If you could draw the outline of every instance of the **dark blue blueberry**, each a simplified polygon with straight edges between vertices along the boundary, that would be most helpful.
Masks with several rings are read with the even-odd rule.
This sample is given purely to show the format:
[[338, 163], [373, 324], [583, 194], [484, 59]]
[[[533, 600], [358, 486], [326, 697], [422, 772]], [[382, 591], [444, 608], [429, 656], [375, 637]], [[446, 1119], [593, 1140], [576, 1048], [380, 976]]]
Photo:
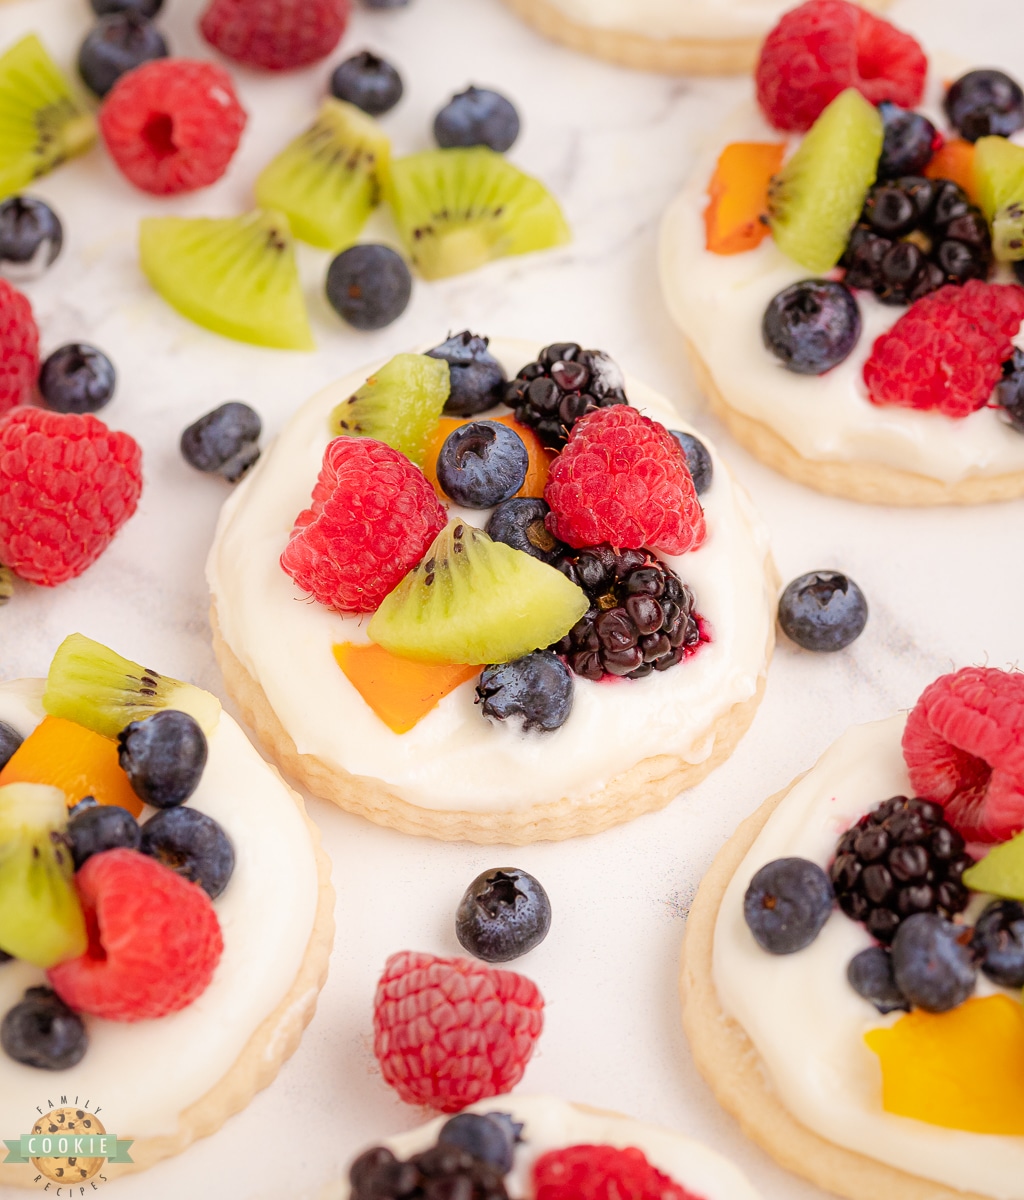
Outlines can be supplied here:
[[188, 799], [199, 785], [208, 758], [208, 744], [203, 730], [191, 715], [174, 709], [164, 709], [143, 720], [131, 722], [118, 735], [118, 761], [139, 798], [154, 807], [165, 809], [176, 807]]
[[371, 115], [379, 116], [393, 108], [403, 95], [403, 82], [397, 70], [388, 62], [369, 51], [364, 50], [341, 63], [332, 74], [330, 82], [330, 92], [338, 99], [349, 102]]
[[366, 331], [382, 328], [392, 323], [405, 311], [411, 297], [412, 281], [409, 270], [401, 256], [389, 247], [378, 244], [360, 244], [346, 249], [334, 258], [329, 267], [326, 282], [326, 293], [329, 303], [344, 320], [355, 328]]
[[511, 868], [502, 868], [483, 872], [469, 885], [460, 902], [456, 916], [456, 934], [463, 948], [478, 958], [493, 963], [510, 961], [530, 951], [542, 942], [549, 931], [551, 920], [551, 905], [544, 888], [534, 877], [523, 871]]
[[529, 465], [528, 451], [521, 437], [506, 425], [491, 421], [474, 421], [457, 428], [446, 439], [437, 458], [436, 471], [438, 482], [449, 498], [459, 505], [479, 509], [490, 508], [512, 497], [523, 486]]
[[28, 196], [12, 196], [0, 203], [0, 274], [17, 281], [30, 280], [41, 276], [59, 255], [63, 243], [62, 224], [54, 211], [44, 201]]
[[391, 9], [405, 7], [409, 4], [409, 0], [363, 0], [363, 4], [370, 9]]
[[679, 444], [686, 458], [688, 468], [692, 477], [696, 494], [701, 495], [710, 487], [713, 479], [713, 465], [711, 457], [704, 443], [691, 434], [671, 429], [671, 434]]
[[78, 69], [83, 82], [99, 98], [105, 97], [120, 77], [141, 64], [168, 56], [169, 50], [165, 39], [148, 18], [136, 9], [103, 15], [86, 36], [79, 50]]
[[872, 1003], [880, 1013], [885, 1014], [896, 1010], [908, 1011], [910, 1006], [896, 985], [890, 953], [883, 946], [873, 946], [854, 956], [848, 965], [847, 972], [848, 981], [858, 994]]
[[503, 399], [507, 378], [503, 367], [488, 350], [488, 339], [465, 331], [448, 338], [444, 343], [427, 352], [430, 356], [449, 362], [450, 371], [450, 393], [444, 408], [445, 415], [472, 416], [500, 404]]
[[23, 999], [6, 1013], [0, 1026], [0, 1044], [10, 1058], [25, 1065], [48, 1070], [62, 1070], [70, 1068], [80, 1062], [88, 1047], [88, 1038], [82, 1018], [70, 1008], [49, 987], [28, 988]]
[[93, 11], [100, 17], [108, 14], [128, 11], [137, 12], [147, 18], [153, 18], [161, 9], [164, 0], [90, 0]]
[[876, 178], [880, 180], [908, 176], [920, 176], [932, 156], [936, 137], [936, 127], [925, 117], [913, 111], [904, 109], [888, 101], [883, 101], [877, 106], [883, 121], [884, 137], [882, 150], [878, 165]]
[[[1003, 364], [1003, 377], [994, 390], [993, 400], [1001, 409], [1006, 420], [1016, 431], [1024, 433], [1024, 353], [1019, 349], [1014, 349], [1012, 357]], [[1015, 269], [1022, 264], [1014, 263]]]
[[84, 343], [72, 343], [59, 348], [44, 361], [40, 370], [38, 387], [46, 406], [57, 412], [82, 414], [95, 412], [104, 407], [112, 398], [116, 384], [116, 372], [110, 360], [102, 351]]
[[561, 658], [551, 650], [537, 650], [510, 662], [486, 667], [482, 673], [476, 691], [478, 702], [482, 702], [484, 716], [501, 721], [521, 717], [523, 731], [549, 732], [561, 727], [570, 715], [573, 701], [573, 686], [572, 673]]
[[515, 107], [502, 95], [494, 91], [471, 86], [465, 91], [455, 95], [437, 115], [434, 122], [434, 137], [442, 148], [484, 146], [499, 152], [507, 151], [517, 139], [520, 129], [520, 121]]
[[92, 856], [112, 848], [140, 849], [141, 832], [135, 817], [125, 809], [118, 806], [95, 804], [81, 810], [78, 805], [68, 821], [67, 832], [76, 871]]
[[802, 858], [791, 857], [776, 860], [765, 865], [753, 877], [744, 897], [744, 917], [755, 939], [762, 948], [773, 954], [787, 954], [797, 952], [812, 943], [831, 914], [834, 898], [833, 889], [825, 872], [815, 864]]
[[966, 140], [973, 142], [984, 136], [998, 135], [1007, 137], [1024, 126], [1024, 93], [1016, 81], [1001, 71], [990, 69], [981, 69], [969, 72], [954, 82], [946, 93], [944, 107], [950, 121]]
[[218, 474], [231, 483], [240, 479], [259, 457], [260, 452], [258, 443], [262, 430], [261, 418], [250, 406], [238, 401], [230, 401], [209, 412], [184, 430], [180, 442], [181, 453], [189, 464], [200, 471]]
[[868, 606], [862, 591], [854, 581], [842, 573], [833, 571], [815, 571], [798, 577], [785, 588], [778, 605], [778, 621], [784, 633], [795, 643], [805, 649], [820, 652], [838, 651], [852, 643], [863, 632], [868, 618]]
[[896, 985], [911, 1004], [930, 1012], [945, 1012], [964, 1002], [974, 991], [977, 972], [976, 960], [970, 945], [972, 933], [970, 928], [956, 925], [936, 914], [920, 912], [903, 919], [892, 942], [892, 960]]
[[514, 1149], [523, 1127], [521, 1123], [514, 1122], [510, 1114], [497, 1112], [481, 1114], [463, 1112], [445, 1122], [438, 1135], [438, 1143], [459, 1147], [478, 1160], [493, 1165], [501, 1175], [509, 1174], [514, 1164]]
[[0, 769], [3, 768], [21, 744], [23, 739], [19, 732], [7, 723], [0, 721]]
[[98, 807], [98, 801], [92, 795], [86, 795], [68, 810], [68, 823], [79, 814], [88, 810]]
[[485, 528], [488, 535], [495, 541], [501, 542], [549, 564], [568, 547], [547, 530], [545, 520], [551, 509], [543, 499], [531, 497], [514, 497], [501, 503], [493, 510]]
[[1024, 260], [1018, 260], [1012, 264], [1015, 275], [1019, 283], [1024, 284]]
[[982, 972], [997, 984], [1016, 989], [1024, 987], [1024, 904], [1010, 900], [996, 900], [988, 905], [975, 923], [972, 945], [973, 952], [979, 958]]
[[212, 899], [218, 897], [229, 882], [235, 863], [235, 854], [231, 843], [221, 826], [211, 817], [191, 807], [177, 807], [158, 812], [142, 826], [141, 852], [156, 859], [185, 878], [200, 885]]
[[790, 285], [771, 300], [763, 318], [762, 333], [765, 346], [790, 370], [802, 374], [821, 375], [841, 362], [853, 351], [861, 332], [861, 318], [855, 297], [844, 283], [820, 279], [809, 279]]

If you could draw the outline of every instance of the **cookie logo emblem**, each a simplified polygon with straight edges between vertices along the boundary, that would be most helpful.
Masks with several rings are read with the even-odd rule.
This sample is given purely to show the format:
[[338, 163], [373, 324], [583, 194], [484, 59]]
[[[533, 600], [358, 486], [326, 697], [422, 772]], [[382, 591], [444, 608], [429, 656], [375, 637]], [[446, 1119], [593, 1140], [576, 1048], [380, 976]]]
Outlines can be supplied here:
[[36, 1118], [29, 1132], [13, 1139], [2, 1139], [7, 1152], [0, 1165], [0, 1178], [9, 1179], [3, 1169], [9, 1164], [22, 1164], [34, 1176], [21, 1182], [39, 1185], [48, 1192], [56, 1184], [55, 1196], [61, 1197], [84, 1196], [107, 1180], [108, 1175], [102, 1171], [106, 1164], [132, 1164], [130, 1149], [134, 1140], [120, 1138], [108, 1132], [98, 1114], [101, 1108], [86, 1098], [73, 1095], [58, 1095], [35, 1107]]
[[[32, 1135], [49, 1135], [55, 1148], [72, 1150], [76, 1148], [75, 1136], [106, 1134], [106, 1130], [99, 1118], [83, 1109], [71, 1107], [61, 1107], [51, 1111], [33, 1125]], [[80, 1183], [90, 1179], [99, 1172], [105, 1161], [104, 1157], [81, 1157], [73, 1153], [60, 1157], [32, 1157], [31, 1161], [38, 1171], [49, 1180], [60, 1183]]]

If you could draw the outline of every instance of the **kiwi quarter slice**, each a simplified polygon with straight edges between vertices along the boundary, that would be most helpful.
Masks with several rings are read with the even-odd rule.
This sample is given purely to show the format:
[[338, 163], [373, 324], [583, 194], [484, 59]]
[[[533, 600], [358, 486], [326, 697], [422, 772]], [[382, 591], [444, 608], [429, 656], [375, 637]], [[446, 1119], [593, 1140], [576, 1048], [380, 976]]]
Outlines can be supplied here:
[[484, 147], [430, 150], [392, 161], [388, 197], [409, 257], [423, 278], [434, 279], [469, 271], [499, 257], [541, 250], [569, 242], [571, 233], [556, 200], [540, 182], [520, 171], [499, 154]]
[[270, 210], [257, 210], [234, 219], [154, 217], [141, 220], [139, 242], [141, 266], [155, 289], [182, 314], [205, 328], [237, 340], [272, 347], [303, 350], [314, 348], [287, 216]]
[[97, 139], [96, 121], [75, 97], [66, 78], [53, 61], [35, 34], [28, 34], [0, 56], [0, 198], [15, 193], [68, 158], [84, 152]]
[[975, 144], [974, 169], [981, 207], [991, 226], [994, 256], [1001, 261], [1016, 261], [1024, 259], [1024, 147], [1012, 143], [1002, 136], [981, 137]]
[[157, 673], [121, 656], [102, 644], [79, 634], [71, 634], [60, 644], [51, 663], [43, 696], [43, 707], [49, 714], [75, 722], [109, 738], [115, 738], [127, 724], [147, 717], [162, 709], [168, 708], [186, 712], [198, 722], [208, 736], [219, 722], [221, 705], [215, 696], [195, 686]]

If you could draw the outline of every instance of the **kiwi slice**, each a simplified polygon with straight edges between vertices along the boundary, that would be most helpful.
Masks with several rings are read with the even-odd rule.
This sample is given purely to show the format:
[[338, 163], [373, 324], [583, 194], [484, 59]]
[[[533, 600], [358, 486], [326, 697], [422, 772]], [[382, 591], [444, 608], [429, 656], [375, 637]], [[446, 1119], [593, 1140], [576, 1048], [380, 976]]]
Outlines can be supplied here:
[[792, 156], [769, 186], [769, 220], [775, 241], [784, 252], [802, 266], [814, 272], [825, 272], [838, 263], [863, 206], [868, 191], [875, 178], [883, 141], [883, 122], [878, 110], [855, 89], [845, 89], [822, 112]]
[[115, 738], [128, 723], [145, 718], [162, 709], [175, 709], [190, 714], [209, 736], [219, 721], [221, 705], [215, 696], [193, 685], [163, 676], [117, 654], [107, 647], [80, 634], [71, 634], [60, 644], [51, 663], [43, 696], [43, 707], [49, 714], [75, 722], [109, 738]]
[[419, 354], [398, 354], [368, 379], [352, 397], [335, 407], [329, 420], [332, 435], [354, 435], [374, 438], [387, 444], [421, 466], [450, 391], [449, 366], [446, 361]]
[[36, 178], [47, 173], [66, 159], [82, 153], [92, 145], [97, 136], [96, 121], [74, 96], [66, 78], [53, 61], [36, 35], [30, 34], [20, 40], [0, 57], [0, 199], [18, 191]]
[[464, 664], [493, 664], [509, 661], [560, 640], [590, 607], [585, 593], [556, 569], [521, 551], [491, 539], [486, 533], [460, 521], [452, 521], [441, 531], [418, 566], [384, 600], [368, 625], [368, 638], [396, 655], [424, 661]]
[[981, 137], [975, 144], [974, 169], [981, 207], [991, 226], [994, 256], [1001, 261], [1016, 261], [1024, 259], [1024, 147], [1012, 143], [1002, 136]]
[[161, 217], [145, 218], [140, 222], [140, 265], [156, 290], [180, 313], [204, 327], [236, 340], [272, 347], [303, 350], [314, 348], [287, 216], [274, 211], [258, 210], [239, 217], [222, 219]]
[[14, 783], [0, 787], [0, 949], [10, 955], [44, 968], [83, 954], [88, 946], [85, 923], [73, 881], [74, 861], [63, 834], [68, 820], [65, 794], [58, 788], [40, 784]]
[[262, 171], [255, 184], [256, 201], [261, 207], [285, 212], [295, 237], [319, 247], [336, 250], [355, 242], [372, 209], [380, 202], [390, 156], [390, 144], [377, 122], [352, 104], [327, 97], [314, 124], [290, 144]]
[[992, 847], [984, 858], [963, 872], [963, 884], [971, 890], [990, 894], [1002, 898], [1024, 901], [1024, 834], [1019, 834], [1008, 841]]
[[515, 168], [501, 155], [484, 147], [430, 150], [393, 161], [387, 195], [409, 257], [424, 278], [436, 279], [469, 271], [499, 257], [537, 251], [569, 242], [571, 234], [557, 202], [541, 183]]

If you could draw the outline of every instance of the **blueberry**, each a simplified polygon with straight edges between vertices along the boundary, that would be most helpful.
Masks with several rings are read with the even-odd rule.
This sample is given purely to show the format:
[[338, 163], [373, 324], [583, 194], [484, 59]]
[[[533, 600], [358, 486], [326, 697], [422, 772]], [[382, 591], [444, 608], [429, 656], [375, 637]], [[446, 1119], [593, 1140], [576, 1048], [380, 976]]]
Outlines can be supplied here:
[[465, 331], [448, 338], [444, 343], [427, 352], [428, 355], [448, 362], [450, 369], [450, 393], [444, 408], [445, 415], [471, 416], [495, 406], [503, 401], [507, 378], [503, 367], [488, 350], [488, 339]]
[[0, 720], [0, 769], [3, 768], [21, 744], [23, 740], [22, 736], [12, 726]]
[[153, 18], [161, 9], [164, 0], [90, 0], [93, 11], [100, 17], [113, 13], [126, 12], [137, 12], [147, 18]]
[[775, 296], [766, 309], [762, 324], [762, 335], [765, 346], [790, 370], [800, 374], [821, 375], [841, 362], [853, 351], [861, 332], [861, 318], [854, 294], [841, 282], [810, 278], [791, 285]]
[[497, 505], [488, 520], [486, 527], [487, 534], [495, 541], [501, 542], [549, 564], [568, 548], [547, 529], [545, 520], [551, 509], [543, 499], [531, 497], [514, 497]]
[[155, 807], [164, 809], [179, 806], [195, 791], [201, 779], [208, 757], [207, 741], [202, 729], [192, 715], [172, 709], [164, 709], [143, 720], [131, 722], [118, 734], [118, 760], [137, 795], [145, 802]]
[[572, 673], [560, 657], [550, 650], [537, 650], [510, 662], [485, 667], [476, 690], [477, 702], [482, 702], [484, 716], [501, 721], [514, 717], [522, 718], [522, 731], [550, 732], [562, 726], [569, 717], [573, 702], [573, 684]]
[[907, 1011], [910, 1006], [896, 985], [890, 953], [881, 946], [873, 946], [854, 956], [848, 965], [847, 972], [848, 981], [858, 994], [872, 1003], [880, 1013], [885, 1014], [896, 1010]]
[[1017, 260], [1012, 265], [1014, 273], [1018, 282], [1024, 285], [1024, 260]]
[[408, 6], [409, 0], [362, 0], [365, 6], [372, 9], [390, 9], [404, 7]]
[[77, 815], [90, 809], [98, 807], [98, 801], [92, 795], [86, 795], [69, 809], [67, 814], [69, 823]]
[[261, 418], [250, 406], [238, 401], [230, 401], [209, 412], [184, 430], [180, 442], [181, 454], [190, 465], [203, 472], [218, 474], [231, 483], [242, 477], [258, 458], [260, 453], [258, 443], [262, 430]]
[[550, 902], [544, 888], [534, 877], [523, 871], [511, 868], [503, 868], [483, 872], [469, 885], [460, 902], [456, 916], [456, 934], [462, 947], [476, 957], [492, 963], [510, 961], [530, 951], [542, 942], [549, 931], [551, 920]]
[[367, 331], [382, 328], [392, 323], [405, 311], [411, 296], [412, 282], [409, 270], [401, 256], [389, 247], [378, 244], [360, 244], [346, 249], [334, 258], [329, 267], [326, 282], [326, 292], [329, 303], [342, 318], [356, 329]]
[[28, 196], [12, 196], [0, 203], [0, 273], [9, 278], [17, 280], [30, 280], [38, 277], [55, 261], [63, 245], [63, 231], [61, 221], [53, 210], [42, 200]]
[[445, 1122], [438, 1135], [438, 1144], [457, 1146], [478, 1160], [492, 1164], [502, 1176], [508, 1174], [514, 1165], [514, 1149], [523, 1127], [520, 1123], [514, 1122], [510, 1114], [497, 1112], [484, 1114], [469, 1113], [463, 1112]]
[[116, 386], [116, 372], [111, 362], [103, 352], [92, 346], [82, 343], [72, 343], [59, 348], [44, 361], [40, 370], [38, 386], [46, 406], [58, 412], [79, 414], [97, 412], [111, 400]]
[[333, 72], [330, 81], [330, 91], [338, 99], [349, 102], [371, 115], [379, 116], [393, 108], [403, 95], [403, 83], [398, 71], [388, 62], [369, 51], [364, 50], [341, 63]]
[[67, 831], [76, 871], [93, 855], [110, 849], [122, 847], [134, 850], [140, 849], [141, 832], [135, 817], [126, 809], [112, 805], [99, 805], [95, 803], [84, 808], [76, 805], [69, 815]]
[[778, 605], [778, 621], [783, 631], [794, 643], [809, 651], [831, 652], [843, 649], [859, 637], [865, 627], [868, 617], [868, 606], [862, 591], [854, 581], [842, 573], [833, 571], [815, 571], [801, 576], [791, 582], [783, 592]]
[[148, 18], [135, 8], [102, 16], [86, 36], [80, 48], [78, 58], [78, 71], [84, 83], [99, 98], [105, 97], [120, 77], [143, 63], [166, 57], [169, 53], [167, 43], [159, 31]]
[[1010, 900], [996, 900], [988, 905], [976, 921], [971, 946], [979, 960], [983, 973], [998, 984], [1015, 989], [1024, 987], [1024, 904]]
[[893, 179], [905, 176], [920, 176], [932, 156], [936, 137], [936, 127], [925, 117], [915, 112], [904, 109], [888, 101], [883, 101], [877, 106], [883, 121], [884, 137], [882, 150], [877, 169], [877, 180]]
[[964, 1002], [974, 991], [977, 972], [975, 957], [970, 947], [971, 930], [953, 923], [935, 914], [920, 912], [907, 917], [901, 923], [892, 942], [892, 959], [896, 984], [910, 1004], [930, 1012], [945, 1012]]
[[235, 855], [231, 842], [219, 824], [206, 814], [189, 807], [177, 807], [158, 812], [142, 826], [141, 852], [156, 859], [180, 875], [202, 887], [212, 899], [218, 897], [227, 885], [234, 869]]
[[972, 142], [989, 135], [1008, 136], [1024, 126], [1024, 93], [1015, 80], [998, 70], [982, 69], [969, 72], [954, 82], [946, 94], [943, 106], [951, 122], [965, 139]]
[[512, 497], [523, 486], [529, 465], [529, 456], [523, 440], [509, 426], [493, 421], [474, 421], [458, 427], [446, 439], [438, 455], [436, 466], [437, 479], [444, 492], [457, 504], [476, 509], [489, 508]]
[[48, 1070], [63, 1070], [75, 1066], [83, 1057], [88, 1046], [88, 1038], [82, 1018], [70, 1008], [49, 988], [40, 986], [27, 989], [23, 999], [6, 1013], [0, 1026], [0, 1044], [10, 1058], [25, 1065]]
[[755, 939], [762, 948], [773, 954], [787, 954], [799, 951], [814, 941], [832, 911], [834, 897], [832, 887], [825, 872], [815, 864], [805, 859], [790, 857], [776, 860], [765, 865], [753, 877], [744, 897], [744, 917]]
[[[1005, 419], [1016, 431], [1024, 433], [1024, 353], [1019, 349], [1014, 349], [1012, 357], [1003, 364], [1003, 377], [994, 390], [993, 399], [1000, 408]], [[1015, 263], [1015, 269], [1021, 264]], [[1022, 272], [1017, 271], [1019, 278]]]
[[691, 434], [671, 429], [671, 434], [679, 444], [686, 458], [688, 468], [692, 477], [696, 494], [701, 495], [710, 487], [713, 479], [713, 463], [709, 452], [703, 442]]
[[454, 96], [438, 113], [434, 122], [434, 136], [439, 146], [446, 148], [484, 145], [500, 153], [508, 150], [517, 139], [520, 129], [520, 121], [515, 107], [502, 95], [494, 91], [470, 86], [467, 90]]

